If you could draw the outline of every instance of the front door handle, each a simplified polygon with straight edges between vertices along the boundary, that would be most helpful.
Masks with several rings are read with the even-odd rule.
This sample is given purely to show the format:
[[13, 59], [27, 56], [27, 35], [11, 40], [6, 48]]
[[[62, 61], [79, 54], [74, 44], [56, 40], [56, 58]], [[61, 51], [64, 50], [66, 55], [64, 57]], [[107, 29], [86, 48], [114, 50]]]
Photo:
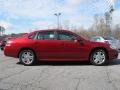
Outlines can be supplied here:
[[61, 45], [64, 45], [64, 42], [62, 42]]

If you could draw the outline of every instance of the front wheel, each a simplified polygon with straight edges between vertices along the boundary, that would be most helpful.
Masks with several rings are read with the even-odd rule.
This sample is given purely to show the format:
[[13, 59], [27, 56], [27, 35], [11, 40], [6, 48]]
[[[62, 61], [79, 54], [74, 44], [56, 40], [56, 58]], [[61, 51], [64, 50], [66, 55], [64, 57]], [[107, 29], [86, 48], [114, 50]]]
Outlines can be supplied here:
[[103, 49], [99, 49], [94, 51], [93, 52], [90, 57], [90, 62], [94, 65], [98, 65], [96, 66], [103, 65], [107, 64], [108, 60], [107, 59], [107, 54]]
[[35, 62], [35, 55], [33, 51], [31, 50], [22, 50], [19, 55], [19, 59], [21, 63], [27, 66], [33, 65]]

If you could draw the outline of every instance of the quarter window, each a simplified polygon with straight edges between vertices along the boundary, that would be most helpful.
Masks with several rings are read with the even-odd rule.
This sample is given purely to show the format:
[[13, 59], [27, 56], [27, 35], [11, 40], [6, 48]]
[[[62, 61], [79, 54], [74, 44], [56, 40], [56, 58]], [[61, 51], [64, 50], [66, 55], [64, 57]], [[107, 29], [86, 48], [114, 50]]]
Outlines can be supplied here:
[[31, 35], [30, 34], [29, 39], [35, 39], [36, 33], [35, 33]]

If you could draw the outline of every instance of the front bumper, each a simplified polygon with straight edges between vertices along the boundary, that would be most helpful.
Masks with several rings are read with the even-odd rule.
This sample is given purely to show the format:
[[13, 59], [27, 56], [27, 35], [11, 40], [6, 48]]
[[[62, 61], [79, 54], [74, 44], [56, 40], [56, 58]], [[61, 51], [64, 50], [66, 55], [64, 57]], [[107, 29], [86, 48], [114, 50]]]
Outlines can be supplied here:
[[114, 49], [111, 49], [109, 52], [109, 59], [111, 60], [119, 58], [118, 57], [118, 51]]

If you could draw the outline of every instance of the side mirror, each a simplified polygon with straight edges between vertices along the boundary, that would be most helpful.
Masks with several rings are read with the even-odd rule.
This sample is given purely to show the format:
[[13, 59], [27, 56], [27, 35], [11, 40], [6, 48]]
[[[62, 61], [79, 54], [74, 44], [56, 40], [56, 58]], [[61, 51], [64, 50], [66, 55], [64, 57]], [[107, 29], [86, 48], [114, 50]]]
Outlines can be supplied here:
[[78, 42], [83, 42], [84, 40], [80, 38], [77, 38], [73, 41]]

